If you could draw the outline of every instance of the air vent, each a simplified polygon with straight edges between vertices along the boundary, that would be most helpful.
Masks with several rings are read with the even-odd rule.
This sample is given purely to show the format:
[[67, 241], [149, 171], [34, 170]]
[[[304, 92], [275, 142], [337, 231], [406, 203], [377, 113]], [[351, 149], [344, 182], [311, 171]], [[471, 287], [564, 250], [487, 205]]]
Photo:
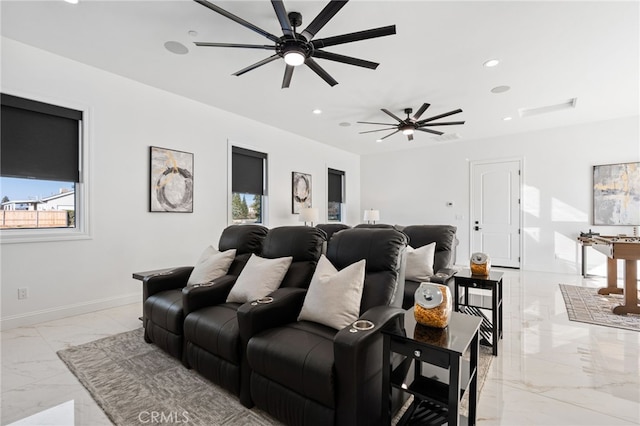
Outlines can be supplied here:
[[572, 98], [566, 101], [556, 104], [539, 107], [531, 108], [522, 108], [518, 110], [520, 117], [527, 117], [550, 113], [560, 111], [562, 110], [575, 108], [577, 102], [577, 98]]
[[460, 134], [456, 133], [449, 133], [441, 135], [434, 137], [430, 139], [437, 142], [447, 142], [456, 140], [461, 139], [461, 138]]

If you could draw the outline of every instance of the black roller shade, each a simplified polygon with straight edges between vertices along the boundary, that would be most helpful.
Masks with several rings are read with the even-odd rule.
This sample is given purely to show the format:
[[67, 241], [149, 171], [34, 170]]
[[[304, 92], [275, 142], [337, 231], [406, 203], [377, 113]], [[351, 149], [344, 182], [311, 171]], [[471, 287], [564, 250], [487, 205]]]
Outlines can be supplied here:
[[328, 171], [328, 202], [336, 202], [343, 203], [343, 178], [345, 174], [343, 171], [341, 171], [329, 168]]
[[241, 193], [246, 193], [258, 195], [264, 195], [264, 161], [267, 157], [267, 154], [233, 146], [232, 149], [232, 192]]
[[79, 158], [80, 124], [83, 112], [8, 95], [1, 94], [0, 173], [3, 177], [12, 177], [71, 182], [79, 182]]

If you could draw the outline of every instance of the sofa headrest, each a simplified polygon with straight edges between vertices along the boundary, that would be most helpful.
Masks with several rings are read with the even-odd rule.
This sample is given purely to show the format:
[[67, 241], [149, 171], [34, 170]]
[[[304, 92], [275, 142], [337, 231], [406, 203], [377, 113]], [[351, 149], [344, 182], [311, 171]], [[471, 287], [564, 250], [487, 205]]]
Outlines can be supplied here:
[[326, 234], [321, 230], [314, 227], [302, 226], [283, 226], [270, 229], [264, 241], [261, 256], [267, 258], [275, 258], [293, 256], [293, 262], [308, 261], [317, 261], [322, 253], [322, 248], [323, 244], [326, 240]]
[[411, 225], [406, 227], [402, 230], [409, 238], [409, 245], [414, 248], [418, 248], [436, 241], [436, 251], [451, 251], [456, 243], [455, 234], [456, 236], [457, 227], [449, 225]]
[[377, 224], [367, 224], [363, 223], [361, 224], [355, 225], [354, 228], [361, 228], [386, 229], [393, 229], [395, 225], [379, 223]]
[[348, 225], [341, 223], [329, 223], [325, 224], [317, 224], [316, 226], [317, 228], [322, 230], [326, 233], [327, 237], [327, 240], [330, 240], [332, 235], [337, 232], [345, 229], [349, 229], [352, 228]]
[[353, 228], [344, 230], [334, 234], [327, 247], [327, 257], [336, 268], [340, 270], [362, 259], [366, 259], [366, 272], [395, 271], [399, 269], [400, 256], [407, 244], [407, 236], [401, 232], [394, 229], [382, 228]]
[[262, 250], [263, 242], [269, 229], [261, 225], [249, 224], [244, 225], [232, 225], [224, 229], [220, 237], [218, 248], [221, 251], [232, 249], [237, 249], [236, 256], [247, 253], [254, 253], [259, 254]]

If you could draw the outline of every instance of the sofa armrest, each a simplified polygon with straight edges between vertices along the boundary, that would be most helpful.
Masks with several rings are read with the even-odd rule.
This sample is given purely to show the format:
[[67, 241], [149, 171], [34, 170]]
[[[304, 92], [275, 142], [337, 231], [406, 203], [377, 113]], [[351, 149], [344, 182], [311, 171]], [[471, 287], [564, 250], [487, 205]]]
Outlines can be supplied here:
[[182, 288], [183, 312], [185, 317], [190, 313], [207, 306], [212, 306], [225, 303], [227, 297], [237, 279], [236, 275], [226, 275], [204, 285], [189, 286]]
[[400, 332], [404, 332], [404, 320], [405, 310], [395, 307], [378, 306], [371, 309], [361, 315], [360, 319], [366, 319], [375, 324], [371, 330], [351, 332], [351, 325], [338, 332], [334, 339], [334, 355], [336, 374], [336, 382], [340, 384], [338, 393], [342, 396], [336, 401], [337, 419], [346, 419], [344, 424], [357, 425], [380, 424], [380, 411], [371, 407], [379, 407], [381, 403], [382, 383], [382, 367], [383, 337], [380, 331], [384, 329], [396, 330]]
[[430, 278], [431, 282], [443, 284], [447, 284], [452, 277], [457, 273], [457, 270], [449, 268], [443, 268], [439, 270]]
[[186, 286], [189, 277], [193, 269], [193, 266], [186, 266], [184, 267], [178, 267], [162, 273], [163, 274], [152, 275], [146, 276], [143, 281], [143, 300], [146, 300], [150, 296], [159, 292], [174, 289], [178, 289]]
[[306, 289], [296, 288], [279, 288], [270, 295], [273, 299], [272, 303], [258, 304], [246, 303], [240, 306], [237, 314], [240, 333], [242, 339], [245, 343], [254, 335], [264, 330], [296, 321], [303, 304], [306, 293]]

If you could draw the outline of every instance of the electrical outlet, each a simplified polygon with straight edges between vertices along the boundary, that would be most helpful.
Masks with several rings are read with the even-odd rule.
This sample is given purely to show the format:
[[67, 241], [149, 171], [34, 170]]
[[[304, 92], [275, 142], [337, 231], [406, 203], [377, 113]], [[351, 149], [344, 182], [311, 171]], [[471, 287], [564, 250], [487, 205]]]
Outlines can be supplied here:
[[27, 288], [18, 288], [18, 299], [27, 299], [28, 295]]

